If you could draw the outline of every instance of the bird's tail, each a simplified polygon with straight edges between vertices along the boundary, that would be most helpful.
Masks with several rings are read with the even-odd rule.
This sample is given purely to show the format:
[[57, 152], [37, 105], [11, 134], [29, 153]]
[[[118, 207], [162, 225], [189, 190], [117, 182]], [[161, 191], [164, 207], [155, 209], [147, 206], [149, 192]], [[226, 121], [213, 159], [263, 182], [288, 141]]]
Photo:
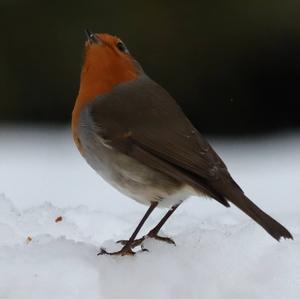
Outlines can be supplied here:
[[260, 225], [274, 238], [279, 241], [281, 237], [282, 238], [286, 238], [293, 239], [293, 237], [289, 231], [279, 223], [271, 217], [264, 212], [257, 206], [248, 198], [244, 195], [242, 191], [235, 189], [232, 193], [228, 200], [232, 202], [236, 206], [240, 209]]

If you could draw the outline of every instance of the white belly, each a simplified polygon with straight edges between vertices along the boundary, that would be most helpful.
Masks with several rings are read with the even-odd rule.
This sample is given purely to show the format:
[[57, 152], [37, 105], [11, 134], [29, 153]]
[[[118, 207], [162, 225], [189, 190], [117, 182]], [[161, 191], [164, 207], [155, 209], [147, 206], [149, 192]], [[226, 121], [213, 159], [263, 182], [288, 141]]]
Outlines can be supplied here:
[[118, 190], [129, 197], [141, 203], [148, 205], [154, 201], [158, 201], [160, 207], [170, 207], [181, 202], [194, 193], [191, 187], [184, 185], [176, 180], [144, 165], [130, 157], [116, 151], [105, 144], [94, 133], [89, 131], [79, 135], [83, 149], [82, 154], [88, 163], [101, 177]]

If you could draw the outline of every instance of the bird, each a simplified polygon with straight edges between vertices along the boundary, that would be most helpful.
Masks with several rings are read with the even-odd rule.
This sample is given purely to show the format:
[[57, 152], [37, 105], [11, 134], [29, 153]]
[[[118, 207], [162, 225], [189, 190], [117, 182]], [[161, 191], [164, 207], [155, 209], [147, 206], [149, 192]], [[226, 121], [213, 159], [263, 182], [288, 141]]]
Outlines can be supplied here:
[[[131, 54], [125, 44], [119, 37], [105, 33], [94, 33], [87, 29], [84, 47], [84, 60], [81, 71], [79, 91], [72, 114], [72, 135], [79, 152], [91, 167], [106, 181], [122, 193], [142, 204], [149, 206], [145, 214], [128, 240], [119, 240], [123, 247], [116, 252], [108, 252], [105, 248], [101, 248], [99, 254], [127, 256], [136, 254], [134, 250], [139, 245], [146, 250], [142, 245], [145, 239], [151, 238], [173, 244], [175, 240], [158, 235], [161, 228], [178, 207], [191, 195], [211, 198], [228, 208], [232, 203], [257, 223], [276, 240], [293, 238], [290, 232], [251, 201], [231, 176], [225, 164], [208, 142], [193, 125], [172, 96], [162, 87], [150, 78]], [[169, 208], [167, 212], [158, 224], [143, 237], [137, 238], [138, 233], [151, 213], [158, 207]]]

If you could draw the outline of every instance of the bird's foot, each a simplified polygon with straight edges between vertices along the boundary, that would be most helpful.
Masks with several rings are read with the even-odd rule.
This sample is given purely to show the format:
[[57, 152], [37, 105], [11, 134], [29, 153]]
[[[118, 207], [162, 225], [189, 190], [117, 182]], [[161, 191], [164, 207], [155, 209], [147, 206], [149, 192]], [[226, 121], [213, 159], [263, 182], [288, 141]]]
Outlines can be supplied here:
[[155, 236], [148, 236], [148, 238], [154, 238], [156, 240], [168, 243], [168, 244], [172, 244], [172, 245], [176, 246], [176, 244], [174, 240], [168, 237], [164, 237], [157, 235], [153, 235]]
[[126, 244], [121, 250], [114, 252], [107, 252], [104, 248], [100, 248], [100, 252], [96, 255], [112, 255], [127, 256], [131, 256], [135, 255], [135, 253], [132, 249], [132, 247], [128, 244]]
[[[141, 245], [142, 246], [144, 241], [147, 239], [153, 239], [175, 245], [176, 247], [176, 244], [174, 240], [168, 237], [163, 237], [151, 232], [146, 235], [140, 238], [133, 241], [130, 245], [130, 246], [132, 249], [136, 247]], [[128, 243], [128, 241], [126, 240], [120, 240], [116, 242], [119, 243], [123, 245], [127, 245]], [[144, 248], [143, 249], [144, 251]]]
[[[134, 248], [141, 245], [142, 244], [146, 237], [147, 236], [144, 236], [140, 238], [135, 240], [132, 243], [131, 241], [130, 247], [133, 248]], [[127, 245], [129, 241], [127, 240], [117, 240], [119, 241], [115, 242], [123, 245]]]

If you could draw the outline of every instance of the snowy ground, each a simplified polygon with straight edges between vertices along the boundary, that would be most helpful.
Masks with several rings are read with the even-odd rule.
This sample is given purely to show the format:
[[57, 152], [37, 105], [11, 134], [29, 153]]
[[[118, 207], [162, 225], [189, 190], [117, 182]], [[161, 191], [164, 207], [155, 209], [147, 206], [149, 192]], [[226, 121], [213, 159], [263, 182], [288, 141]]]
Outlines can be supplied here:
[[[145, 243], [150, 253], [140, 253], [133, 257], [119, 257], [95, 256], [101, 245], [113, 250], [115, 240], [128, 237], [147, 208], [123, 196], [102, 181], [89, 167], [75, 150], [67, 129], [51, 129], [29, 130], [2, 128], [0, 132], [0, 210], [0, 298], [38, 298], [54, 298], [157, 299], [237, 299], [300, 298], [300, 134], [285, 134], [253, 140], [213, 140], [214, 146], [226, 162], [233, 175], [251, 198], [266, 211], [281, 222], [294, 234], [295, 240], [277, 243], [258, 226], [235, 208], [227, 209], [215, 202], [192, 197], [177, 211], [164, 228], [163, 232], [176, 240], [177, 247], [152, 241]], [[151, 228], [165, 211], [159, 209], [147, 223], [143, 232]]]

